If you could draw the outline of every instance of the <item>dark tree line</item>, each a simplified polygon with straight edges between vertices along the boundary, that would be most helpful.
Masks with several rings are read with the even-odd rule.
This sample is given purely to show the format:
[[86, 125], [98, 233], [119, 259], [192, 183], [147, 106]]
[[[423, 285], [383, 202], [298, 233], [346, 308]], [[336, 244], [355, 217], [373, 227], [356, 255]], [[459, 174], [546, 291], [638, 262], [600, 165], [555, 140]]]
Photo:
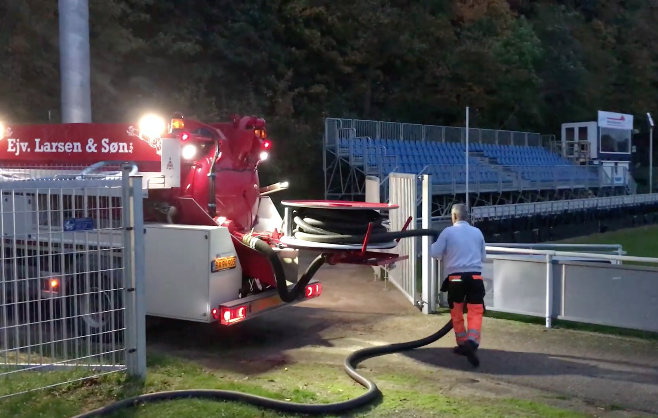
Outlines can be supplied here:
[[[177, 0], [90, 0], [92, 63], [93, 113], [95, 122], [135, 120], [143, 111], [181, 112], [207, 120], [225, 118], [234, 113], [261, 115], [267, 119], [277, 148], [268, 173], [296, 180], [303, 193], [322, 192], [321, 143], [324, 116], [352, 117], [447, 125], [463, 125], [463, 108], [470, 105], [473, 126], [555, 133], [565, 121], [592, 120], [601, 109], [641, 115], [656, 108], [658, 93], [658, 2], [651, 0]], [[0, 3], [0, 119], [30, 123], [59, 121], [58, 2], [50, 0], [5, 0]]]

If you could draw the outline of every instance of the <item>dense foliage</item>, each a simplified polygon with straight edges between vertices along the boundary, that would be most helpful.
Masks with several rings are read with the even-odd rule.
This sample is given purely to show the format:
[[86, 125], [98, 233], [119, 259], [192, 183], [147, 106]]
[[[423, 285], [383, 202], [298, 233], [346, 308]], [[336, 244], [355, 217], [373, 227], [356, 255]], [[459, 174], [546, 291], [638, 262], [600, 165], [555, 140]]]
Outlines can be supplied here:
[[[463, 123], [463, 107], [471, 106], [473, 126], [554, 133], [564, 121], [593, 119], [599, 109], [641, 114], [655, 109], [658, 95], [658, 30], [655, 0], [183, 0], [90, 0], [92, 56], [93, 113], [96, 121], [133, 120], [146, 109], [166, 112], [177, 110], [205, 119], [220, 119], [234, 113], [264, 115], [278, 148], [276, 170], [306, 182], [301, 188], [321, 190], [321, 139], [323, 118], [329, 115], [450, 125]], [[59, 121], [59, 85], [57, 1], [49, 0], [5, 0], [0, 3], [0, 118], [15, 122]]]

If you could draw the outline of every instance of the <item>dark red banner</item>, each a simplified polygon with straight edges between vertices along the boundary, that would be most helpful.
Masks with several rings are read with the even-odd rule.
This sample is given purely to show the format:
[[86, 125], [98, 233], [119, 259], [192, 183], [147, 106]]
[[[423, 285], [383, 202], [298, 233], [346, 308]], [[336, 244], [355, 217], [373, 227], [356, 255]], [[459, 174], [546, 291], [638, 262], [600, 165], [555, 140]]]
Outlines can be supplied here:
[[88, 165], [101, 161], [108, 161], [112, 160], [142, 162], [160, 162], [161, 144], [159, 139], [152, 140], [141, 135], [136, 125], [126, 124], [59, 124], [57, 125], [26, 125], [6, 126], [4, 138], [0, 141], [0, 165], [35, 164], [45, 164]]

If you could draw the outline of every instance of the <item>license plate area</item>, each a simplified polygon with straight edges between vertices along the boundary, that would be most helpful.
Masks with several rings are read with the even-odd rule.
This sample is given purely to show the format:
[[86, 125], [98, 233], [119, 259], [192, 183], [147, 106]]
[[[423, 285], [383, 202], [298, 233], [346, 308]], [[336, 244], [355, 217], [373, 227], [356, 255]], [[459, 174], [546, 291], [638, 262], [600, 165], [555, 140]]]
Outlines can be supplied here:
[[211, 272], [214, 273], [225, 270], [235, 269], [237, 265], [237, 256], [230, 256], [228, 257], [218, 257], [214, 258], [211, 262]]

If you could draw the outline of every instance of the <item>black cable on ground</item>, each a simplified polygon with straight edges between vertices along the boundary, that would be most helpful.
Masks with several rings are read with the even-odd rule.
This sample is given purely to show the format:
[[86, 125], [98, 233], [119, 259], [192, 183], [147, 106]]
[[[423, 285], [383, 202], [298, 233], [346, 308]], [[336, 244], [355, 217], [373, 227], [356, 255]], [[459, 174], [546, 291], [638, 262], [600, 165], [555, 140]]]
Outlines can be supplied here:
[[137, 406], [141, 404], [169, 400], [187, 399], [191, 398], [221, 401], [234, 401], [280, 412], [311, 415], [319, 415], [340, 414], [363, 407], [377, 400], [382, 394], [374, 382], [356, 371], [357, 364], [367, 359], [379, 356], [416, 349], [431, 344], [448, 334], [452, 329], [452, 322], [450, 321], [436, 333], [419, 340], [382, 346], [364, 348], [354, 352], [345, 360], [344, 367], [349, 376], [367, 389], [366, 393], [349, 400], [335, 403], [323, 404], [302, 404], [282, 401], [264, 397], [235, 391], [200, 389], [158, 392], [141, 395], [125, 399], [98, 409], [78, 415], [72, 418], [90, 418], [106, 416], [124, 409]]
[[[223, 390], [208, 390], [200, 389], [159, 392], [135, 396], [72, 418], [90, 418], [104, 416], [145, 403], [190, 398], [240, 402], [280, 412], [313, 415], [341, 414], [370, 404], [381, 396], [381, 392], [374, 382], [356, 371], [357, 364], [367, 359], [384, 355], [411, 350], [431, 344], [448, 334], [454, 328], [450, 320], [445, 326], [435, 333], [419, 340], [361, 349], [354, 352], [345, 360], [344, 369], [349, 376], [368, 390], [356, 398], [341, 402], [326, 404], [301, 404], [282, 401], [245, 393]], [[292, 215], [297, 226], [294, 233], [295, 238], [305, 241], [336, 244], [359, 244], [363, 242], [370, 224], [371, 232], [369, 243], [387, 243], [399, 238], [426, 236], [438, 237], [438, 231], [428, 230], [415, 230], [388, 232], [383, 224], [383, 218], [377, 211], [365, 210], [299, 209]], [[266, 242], [246, 234], [243, 243], [257, 250], [267, 257], [271, 263], [275, 274], [278, 292], [284, 302], [291, 302], [299, 297], [312, 277], [326, 261], [325, 255], [318, 256], [302, 276], [292, 291], [288, 290], [284, 271], [278, 256]]]

